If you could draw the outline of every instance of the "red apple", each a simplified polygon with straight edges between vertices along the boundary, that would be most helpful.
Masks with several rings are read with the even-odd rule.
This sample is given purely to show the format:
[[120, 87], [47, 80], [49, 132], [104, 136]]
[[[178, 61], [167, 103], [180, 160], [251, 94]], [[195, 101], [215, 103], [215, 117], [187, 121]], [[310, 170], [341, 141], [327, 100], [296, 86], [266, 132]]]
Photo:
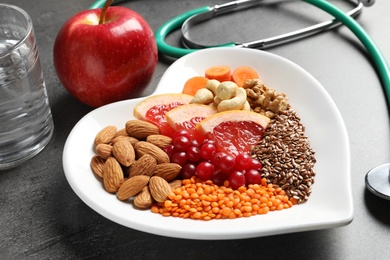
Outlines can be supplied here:
[[60, 81], [70, 94], [85, 104], [93, 107], [97, 107], [120, 100], [137, 97], [150, 82], [158, 60], [157, 47], [153, 32], [147, 22], [137, 13], [127, 8], [113, 5], [106, 10], [104, 23], [99, 24], [99, 19], [102, 9], [86, 10], [76, 14], [67, 21], [60, 30], [55, 41], [53, 55], [55, 68]]

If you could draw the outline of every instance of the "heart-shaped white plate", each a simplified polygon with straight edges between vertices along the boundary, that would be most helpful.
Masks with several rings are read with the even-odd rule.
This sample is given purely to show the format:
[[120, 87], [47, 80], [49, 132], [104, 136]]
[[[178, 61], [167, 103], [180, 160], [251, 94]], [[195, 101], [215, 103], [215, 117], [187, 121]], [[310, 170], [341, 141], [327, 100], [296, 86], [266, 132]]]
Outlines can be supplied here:
[[265, 84], [279, 91], [286, 93], [291, 104], [301, 117], [312, 147], [316, 152], [317, 162], [315, 166], [316, 175], [310, 198], [306, 203], [294, 206], [290, 209], [246, 218], [204, 221], [166, 217], [153, 213], [149, 210], [140, 210], [133, 207], [131, 203], [120, 202], [116, 196], [105, 191], [101, 183], [90, 170], [90, 159], [94, 155], [93, 140], [98, 131], [108, 125], [115, 125], [119, 128], [123, 128], [126, 122], [133, 118], [133, 108], [142, 98], [118, 102], [96, 109], [85, 116], [75, 125], [66, 142], [63, 155], [63, 165], [67, 180], [75, 192], [87, 205], [106, 218], [130, 228], [165, 236], [195, 239], [228, 239], [247, 238], [336, 227], [349, 224], [353, 218], [353, 207], [350, 174], [350, 153], [347, 132], [342, 118], [334, 102], [319, 82], [299, 66], [281, 57], [258, 50], [231, 48], [216, 48], [198, 51], [180, 58], [167, 69], [156, 89], [155, 93], [180, 93], [184, 83], [190, 77], [203, 74], [206, 68], [213, 65], [227, 65], [233, 68], [244, 65], [250, 66], [257, 70]]

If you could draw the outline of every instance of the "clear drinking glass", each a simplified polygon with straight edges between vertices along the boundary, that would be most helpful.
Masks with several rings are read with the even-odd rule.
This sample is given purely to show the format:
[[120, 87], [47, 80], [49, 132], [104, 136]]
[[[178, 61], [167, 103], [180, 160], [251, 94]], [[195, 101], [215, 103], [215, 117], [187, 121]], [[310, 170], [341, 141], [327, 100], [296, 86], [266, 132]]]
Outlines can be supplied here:
[[32, 21], [28, 14], [23, 10], [16, 6], [4, 4], [0, 4], [0, 170], [14, 167], [24, 162], [39, 153], [47, 144], [50, 140], [53, 133], [53, 122], [48, 100], [45, 84], [41, 68]]

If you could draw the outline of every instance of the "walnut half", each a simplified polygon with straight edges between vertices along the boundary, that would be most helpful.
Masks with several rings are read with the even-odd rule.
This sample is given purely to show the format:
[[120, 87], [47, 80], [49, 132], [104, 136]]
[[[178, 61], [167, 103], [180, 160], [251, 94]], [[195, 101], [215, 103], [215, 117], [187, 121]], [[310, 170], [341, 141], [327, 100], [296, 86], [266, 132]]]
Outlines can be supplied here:
[[266, 86], [261, 80], [257, 79], [252, 79], [246, 81], [243, 86], [244, 89], [246, 89], [247, 96], [247, 100], [253, 110], [258, 113], [262, 114], [270, 118], [272, 118], [277, 114], [282, 111], [286, 110], [288, 106], [288, 102], [286, 94], [280, 93], [273, 89]]

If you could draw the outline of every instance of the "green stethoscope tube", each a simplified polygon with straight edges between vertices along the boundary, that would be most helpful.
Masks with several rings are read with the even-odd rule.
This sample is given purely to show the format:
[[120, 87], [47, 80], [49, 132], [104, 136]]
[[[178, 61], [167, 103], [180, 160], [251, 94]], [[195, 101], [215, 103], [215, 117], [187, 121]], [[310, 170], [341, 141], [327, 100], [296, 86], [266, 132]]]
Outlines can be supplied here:
[[[182, 24], [189, 18], [194, 15], [209, 11], [211, 7], [205, 6], [187, 12], [173, 18], [165, 23], [157, 30], [156, 35], [156, 40], [159, 51], [164, 54], [168, 56], [177, 58], [186, 55], [199, 49], [190, 49], [174, 47], [169, 45], [165, 43], [165, 38], [168, 34], [170, 32], [181, 27]], [[233, 47], [236, 45], [233, 43], [223, 44], [217, 47]]]
[[106, 1], [107, 0], [98, 0], [94, 2], [89, 8], [90, 9], [94, 9], [103, 7]]
[[[353, 32], [364, 46], [371, 57], [377, 69], [383, 85], [388, 106], [390, 109], [390, 71], [386, 60], [377, 46], [371, 38], [359, 24], [351, 17], [347, 15], [337, 7], [325, 0], [302, 0], [319, 8], [333, 16]], [[195, 49], [186, 49], [169, 46], [164, 41], [168, 32], [167, 30], [171, 31], [180, 27], [184, 21], [193, 15], [208, 11], [209, 11], [210, 6], [204, 6], [185, 13], [174, 18], [165, 23], [156, 33], [156, 40], [160, 51], [165, 54], [172, 57], [180, 57], [195, 51]], [[98, 0], [90, 6], [90, 9], [99, 8], [103, 6], [106, 1], [104, 0]], [[228, 43], [223, 45], [219, 47], [234, 47], [235, 43]]]
[[338, 8], [328, 2], [324, 0], [302, 0], [317, 7], [327, 12], [333, 16], [347, 27], [354, 33], [364, 46], [371, 57], [377, 69], [381, 79], [383, 85], [388, 106], [390, 109], [390, 71], [387, 62], [382, 53], [374, 42], [364, 29], [360, 26], [358, 22], [349, 16], [345, 15], [345, 13]]

